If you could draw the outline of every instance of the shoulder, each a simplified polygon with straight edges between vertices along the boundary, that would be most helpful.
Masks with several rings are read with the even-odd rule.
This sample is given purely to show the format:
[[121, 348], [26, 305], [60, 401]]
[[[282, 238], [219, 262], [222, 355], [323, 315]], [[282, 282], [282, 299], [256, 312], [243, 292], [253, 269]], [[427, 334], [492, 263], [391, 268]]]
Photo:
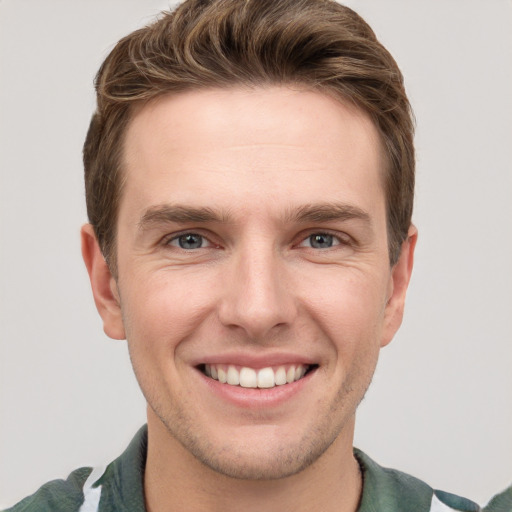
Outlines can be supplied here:
[[86, 510], [102, 512], [115, 512], [119, 510], [130, 510], [130, 512], [144, 512], [143, 483], [143, 475], [145, 464], [147, 445], [147, 429], [145, 425], [141, 428], [122, 455], [108, 465], [96, 468], [84, 467], [73, 471], [66, 480], [56, 480], [46, 483], [34, 494], [3, 512], [82, 512]]
[[485, 512], [512, 512], [512, 485], [506, 489], [502, 492], [493, 497], [488, 504], [483, 510]]
[[91, 467], [83, 467], [72, 472], [66, 480], [59, 479], [48, 482], [41, 487], [33, 494], [27, 497], [17, 504], [10, 508], [5, 510], [5, 512], [71, 512], [78, 511], [83, 501], [83, 487], [85, 482], [92, 471]]
[[397, 470], [382, 467], [365, 454], [355, 448], [354, 453], [360, 465], [363, 475], [363, 492], [359, 512], [408, 512], [412, 510], [416, 512], [448, 512], [452, 511], [467, 512], [478, 512], [483, 511], [477, 504], [466, 498], [442, 491], [435, 490], [424, 482], [412, 476]]

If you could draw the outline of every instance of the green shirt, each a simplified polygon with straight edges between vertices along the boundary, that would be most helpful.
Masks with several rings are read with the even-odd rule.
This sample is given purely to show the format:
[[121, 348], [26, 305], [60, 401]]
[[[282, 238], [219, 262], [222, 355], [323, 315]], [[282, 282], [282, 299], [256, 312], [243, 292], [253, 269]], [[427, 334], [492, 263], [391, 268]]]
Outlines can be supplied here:
[[[143, 426], [139, 431], [123, 454], [105, 468], [80, 468], [71, 473], [67, 480], [55, 480], [43, 485], [38, 491], [4, 512], [145, 512], [143, 488], [143, 479], [147, 448], [147, 427]], [[363, 476], [363, 492], [358, 512], [447, 512], [451, 511], [474, 512], [512, 512], [512, 486], [502, 493], [494, 497], [484, 510], [470, 500], [440, 491], [436, 491], [423, 482], [402, 472], [381, 467], [357, 448], [354, 452], [360, 464]]]

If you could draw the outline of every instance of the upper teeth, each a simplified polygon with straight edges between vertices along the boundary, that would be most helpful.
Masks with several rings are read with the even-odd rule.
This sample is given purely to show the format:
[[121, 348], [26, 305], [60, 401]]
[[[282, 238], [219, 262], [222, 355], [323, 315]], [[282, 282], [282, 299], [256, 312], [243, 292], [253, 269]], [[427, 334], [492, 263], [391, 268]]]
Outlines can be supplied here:
[[309, 366], [300, 364], [296, 365], [272, 367], [268, 367], [257, 370], [249, 367], [239, 367], [232, 365], [228, 365], [206, 364], [204, 370], [206, 375], [220, 382], [235, 386], [240, 386], [246, 388], [271, 388], [277, 385], [282, 385], [296, 381], [304, 376]]

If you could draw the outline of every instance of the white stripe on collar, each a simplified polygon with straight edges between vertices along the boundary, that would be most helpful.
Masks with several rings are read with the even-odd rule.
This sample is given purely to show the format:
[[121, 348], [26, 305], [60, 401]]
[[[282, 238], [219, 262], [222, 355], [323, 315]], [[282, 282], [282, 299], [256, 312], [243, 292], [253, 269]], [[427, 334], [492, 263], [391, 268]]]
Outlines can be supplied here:
[[106, 465], [94, 468], [85, 482], [83, 488], [84, 500], [78, 512], [98, 512], [102, 486], [94, 487], [92, 486], [99, 480], [106, 470]]

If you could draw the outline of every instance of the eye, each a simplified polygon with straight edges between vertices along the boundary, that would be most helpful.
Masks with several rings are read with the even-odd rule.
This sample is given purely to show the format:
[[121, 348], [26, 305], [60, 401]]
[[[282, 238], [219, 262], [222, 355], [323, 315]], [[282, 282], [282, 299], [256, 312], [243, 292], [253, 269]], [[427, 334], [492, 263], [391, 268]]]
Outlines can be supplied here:
[[299, 245], [316, 249], [327, 249], [340, 244], [340, 242], [338, 238], [328, 233], [314, 233], [308, 237]]
[[186, 250], [190, 250], [199, 249], [210, 245], [209, 241], [204, 237], [196, 233], [184, 233], [173, 238], [168, 241], [168, 245], [174, 246]]

